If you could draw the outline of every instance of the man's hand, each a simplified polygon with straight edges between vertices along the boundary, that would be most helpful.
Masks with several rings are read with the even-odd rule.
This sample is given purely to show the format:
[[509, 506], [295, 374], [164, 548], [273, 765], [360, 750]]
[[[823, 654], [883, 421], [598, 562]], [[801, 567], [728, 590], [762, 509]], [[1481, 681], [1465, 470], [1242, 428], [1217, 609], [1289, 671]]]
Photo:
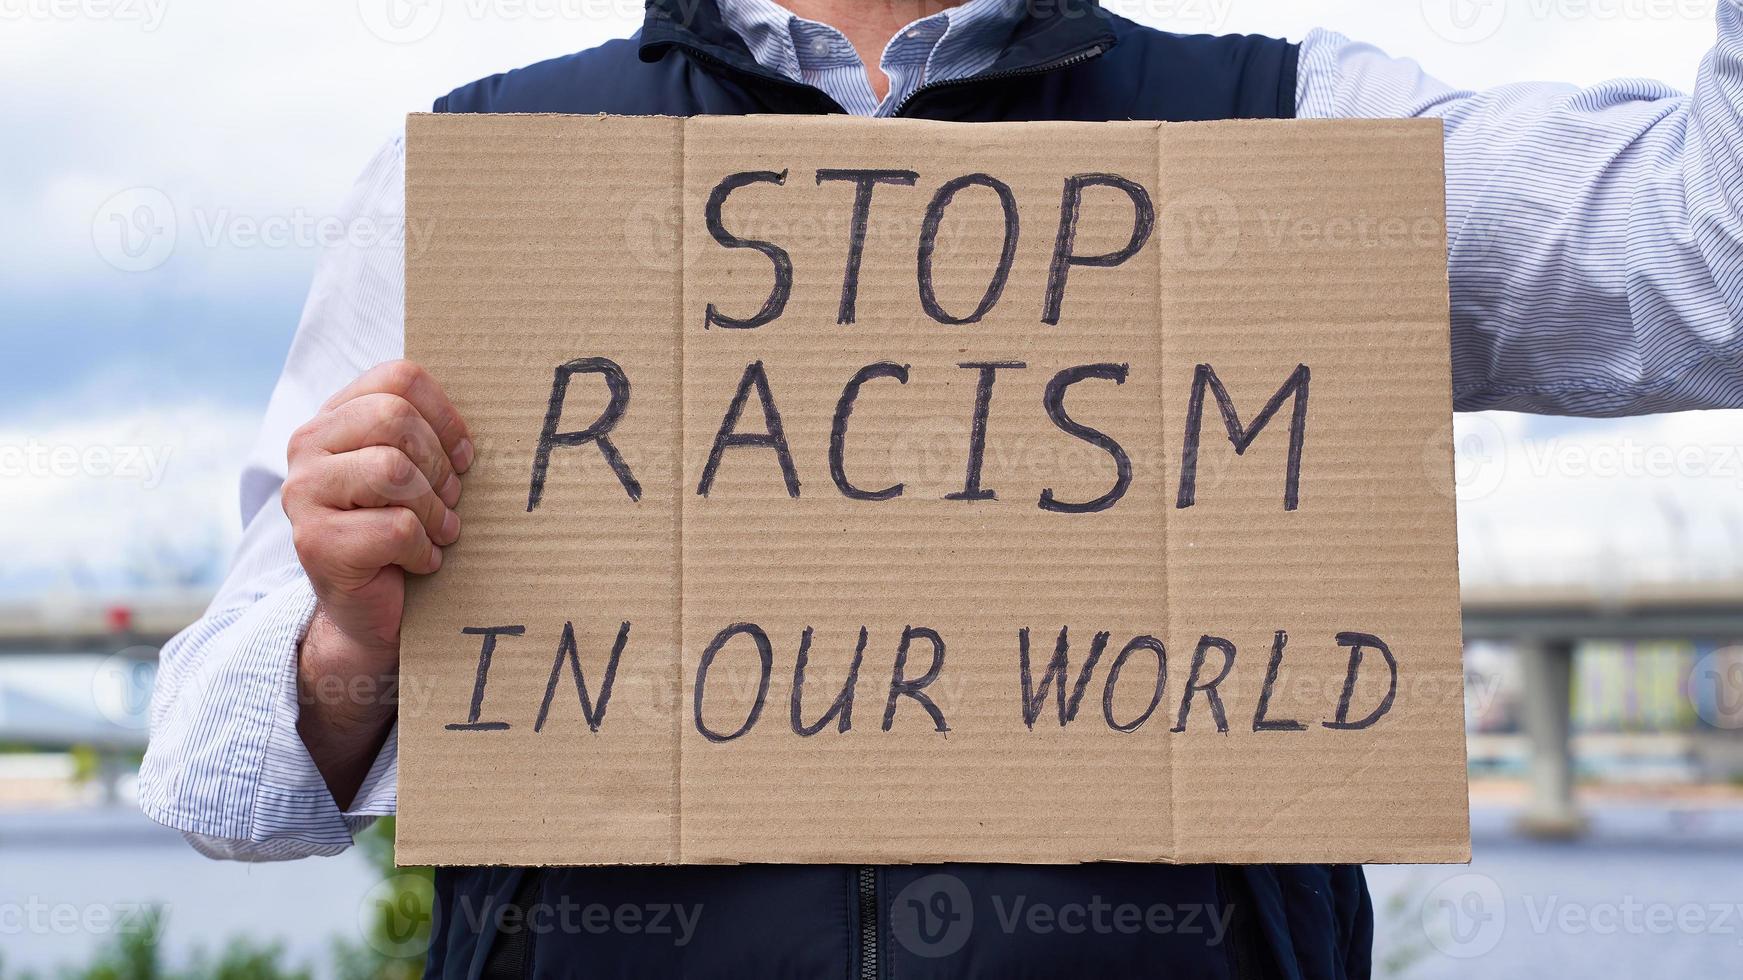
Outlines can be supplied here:
[[461, 495], [460, 475], [470, 467], [475, 451], [465, 423], [440, 387], [422, 368], [406, 360], [378, 365], [329, 400], [289, 441], [288, 475], [281, 495], [299, 558], [314, 588], [319, 605], [299, 655], [300, 733], [341, 809], [349, 806], [394, 717], [405, 574], [430, 574], [442, 564], [442, 548], [457, 540], [460, 528], [454, 509]]

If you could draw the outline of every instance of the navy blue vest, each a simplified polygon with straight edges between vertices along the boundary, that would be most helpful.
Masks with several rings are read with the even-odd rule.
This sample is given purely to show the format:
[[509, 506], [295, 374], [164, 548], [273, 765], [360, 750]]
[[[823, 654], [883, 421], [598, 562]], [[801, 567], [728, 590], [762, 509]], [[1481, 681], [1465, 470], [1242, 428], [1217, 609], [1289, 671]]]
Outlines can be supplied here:
[[[849, 978], [1153, 976], [1171, 978], [1334, 980], [1368, 975], [1373, 917], [1359, 867], [1031, 866], [950, 865], [894, 868], [763, 866], [731, 868], [445, 869], [439, 871], [429, 977], [646, 977]], [[1029, 0], [1027, 13], [994, 65], [975, 77], [924, 86], [899, 107], [898, 115], [951, 121], [1124, 120], [1187, 121], [1294, 116], [1297, 47], [1268, 37], [1179, 36], [1142, 27], [1082, 0]], [[437, 112], [664, 114], [817, 114], [843, 111], [828, 95], [758, 66], [743, 41], [723, 23], [714, 0], [651, 0], [640, 35], [470, 83], [435, 102]]]
[[[1085, 3], [1066, 0], [1030, 0], [1031, 13], [1020, 22], [1003, 52], [988, 70], [970, 78], [923, 86], [899, 107], [898, 115], [951, 121], [1124, 120], [1196, 121], [1235, 118], [1293, 118], [1298, 46], [1259, 36], [1185, 36], [1149, 29]], [[464, 85], [434, 103], [436, 112], [607, 113], [631, 115], [784, 114], [843, 112], [828, 95], [757, 65], [743, 41], [722, 23], [713, 0], [651, 0], [641, 34]]]

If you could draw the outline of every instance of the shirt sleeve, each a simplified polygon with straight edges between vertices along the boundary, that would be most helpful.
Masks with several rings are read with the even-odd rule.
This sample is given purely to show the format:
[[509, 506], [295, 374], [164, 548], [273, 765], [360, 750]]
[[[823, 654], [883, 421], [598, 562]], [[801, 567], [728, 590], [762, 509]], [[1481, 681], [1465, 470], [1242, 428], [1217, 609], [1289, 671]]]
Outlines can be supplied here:
[[1302, 43], [1297, 114], [1306, 118], [1433, 117], [1445, 122], [1454, 400], [1458, 410], [1505, 409], [1597, 417], [1743, 405], [1743, 11], [1743, 0], [1721, 0], [1717, 7], [1718, 40], [1701, 64], [1692, 96], [1653, 81], [1622, 79], [1587, 88], [1547, 83], [1513, 84], [1482, 92], [1455, 89], [1426, 75], [1417, 64], [1326, 31], [1315, 31]]
[[149, 746], [140, 772], [140, 807], [150, 818], [184, 833], [199, 851], [215, 857], [259, 861], [339, 853], [377, 816], [395, 812], [396, 732], [391, 732], [348, 813], [339, 810], [296, 730], [299, 711], [296, 676], [298, 650], [315, 608], [315, 594], [298, 561], [278, 495], [286, 475], [288, 438], [332, 394], [375, 364], [403, 356], [403, 143], [397, 139], [382, 149], [357, 181], [340, 214], [343, 230], [319, 261], [298, 329], [241, 479], [242, 538], [227, 578], [203, 616], [162, 649], [152, 705]]

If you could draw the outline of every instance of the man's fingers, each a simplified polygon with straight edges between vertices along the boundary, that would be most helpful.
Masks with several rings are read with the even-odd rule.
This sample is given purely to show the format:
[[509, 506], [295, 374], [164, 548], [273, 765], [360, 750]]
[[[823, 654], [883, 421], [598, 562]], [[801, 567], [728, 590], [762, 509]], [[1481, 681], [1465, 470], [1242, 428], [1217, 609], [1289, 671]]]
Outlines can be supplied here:
[[293, 437], [292, 455], [311, 451], [333, 455], [345, 454], [374, 446], [394, 447], [411, 459], [446, 506], [453, 508], [459, 500], [461, 487], [450, 458], [432, 428], [413, 404], [400, 396], [383, 392], [374, 392], [358, 396], [324, 413]]
[[325, 510], [404, 508], [417, 517], [430, 539], [438, 545], [452, 544], [459, 534], [459, 518], [431, 489], [426, 478], [408, 456], [388, 446], [370, 446], [352, 452], [315, 460], [300, 466], [287, 485], [287, 509], [295, 523], [303, 514]]
[[334, 458], [344, 463], [335, 477], [340, 482], [328, 499], [341, 508], [406, 508], [417, 517], [430, 540], [437, 545], [452, 544], [459, 534], [459, 518], [435, 493], [421, 471], [404, 453], [386, 446], [372, 446]]
[[419, 517], [408, 509], [399, 506], [330, 512], [323, 520], [322, 539], [325, 543], [318, 568], [342, 580], [354, 578], [365, 582], [380, 568], [395, 564], [412, 574], [430, 574], [442, 564], [442, 550], [431, 542]]
[[366, 394], [387, 393], [403, 398], [414, 406], [433, 430], [457, 472], [464, 473], [472, 463], [475, 451], [467, 426], [442, 389], [423, 368], [410, 361], [400, 360], [377, 365], [332, 397], [323, 407], [323, 412], [330, 411], [351, 400]]

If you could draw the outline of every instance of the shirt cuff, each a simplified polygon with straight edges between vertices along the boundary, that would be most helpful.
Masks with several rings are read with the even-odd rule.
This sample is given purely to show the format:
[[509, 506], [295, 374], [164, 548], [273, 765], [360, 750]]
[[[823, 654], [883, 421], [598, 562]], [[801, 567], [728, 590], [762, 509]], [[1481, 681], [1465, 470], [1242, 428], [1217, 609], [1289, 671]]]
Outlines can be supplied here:
[[297, 653], [316, 606], [312, 587], [299, 570], [288, 581], [228, 614], [212, 613], [166, 647], [158, 687], [151, 743], [141, 770], [139, 807], [151, 819], [182, 832], [203, 852], [218, 857], [263, 860], [338, 853], [351, 845], [353, 834], [381, 813], [393, 812], [396, 762], [392, 738], [371, 771], [352, 819], [341, 813], [298, 733]]
[[397, 719], [385, 739], [383, 747], [361, 785], [351, 806], [343, 815], [352, 824], [353, 833], [360, 831], [377, 817], [395, 814], [397, 804]]
[[[273, 701], [273, 720], [262, 766], [260, 791], [251, 840], [295, 840], [302, 843], [306, 854], [340, 853], [351, 845], [356, 834], [367, 828], [378, 817], [395, 813], [397, 793], [397, 721], [391, 729], [349, 808], [341, 812], [297, 729], [300, 711], [297, 659], [294, 649], [278, 680]], [[311, 591], [310, 616], [314, 611]]]

